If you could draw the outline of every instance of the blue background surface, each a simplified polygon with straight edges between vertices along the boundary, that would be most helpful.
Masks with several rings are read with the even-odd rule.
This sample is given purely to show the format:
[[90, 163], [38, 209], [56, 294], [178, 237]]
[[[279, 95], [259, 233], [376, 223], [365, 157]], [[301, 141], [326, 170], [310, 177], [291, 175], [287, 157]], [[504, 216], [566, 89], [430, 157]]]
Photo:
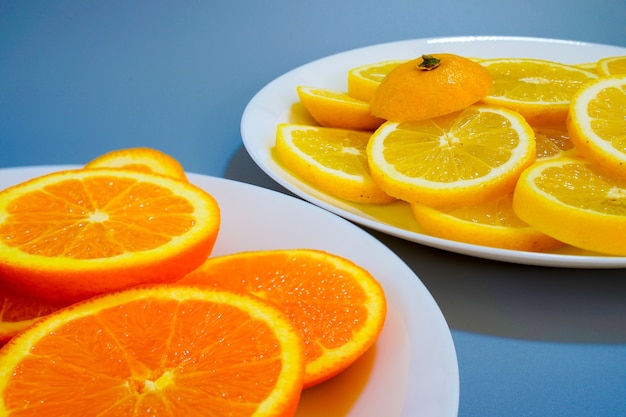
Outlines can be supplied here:
[[[176, 157], [188, 171], [242, 180], [281, 190], [257, 169], [242, 149], [239, 125], [242, 112], [250, 98], [269, 81], [291, 69], [324, 56], [368, 45], [413, 38], [476, 35], [507, 35], [565, 39], [626, 46], [626, 3], [622, 0], [575, 1], [567, 0], [529, 0], [522, 2], [488, 0], [462, 1], [428, 1], [390, 0], [385, 2], [336, 0], [300, 1], [247, 1], [225, 0], [197, 1], [34, 1], [0, 1], [0, 167], [52, 164], [83, 163], [109, 150], [134, 146], [153, 146]], [[458, 354], [461, 382], [460, 417], [557, 416], [626, 416], [626, 286], [622, 282], [626, 271], [576, 271], [518, 266], [478, 260], [426, 248], [373, 232], [375, 236], [395, 250], [415, 271], [439, 303], [451, 327]]]

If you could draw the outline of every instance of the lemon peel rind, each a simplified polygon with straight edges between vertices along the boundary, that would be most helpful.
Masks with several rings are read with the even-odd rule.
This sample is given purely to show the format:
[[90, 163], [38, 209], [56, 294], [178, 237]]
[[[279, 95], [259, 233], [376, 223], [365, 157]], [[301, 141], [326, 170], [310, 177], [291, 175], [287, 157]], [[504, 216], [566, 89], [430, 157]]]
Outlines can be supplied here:
[[534, 185], [536, 180], [540, 178], [544, 170], [553, 167], [557, 168], [569, 164], [579, 165], [590, 170], [593, 165], [587, 160], [579, 157], [561, 157], [538, 162], [524, 171], [518, 181], [514, 192], [513, 209], [519, 218], [546, 234], [569, 245], [596, 252], [619, 256], [626, 256], [626, 215], [605, 214], [597, 211], [573, 206], [563, 202], [554, 196]]

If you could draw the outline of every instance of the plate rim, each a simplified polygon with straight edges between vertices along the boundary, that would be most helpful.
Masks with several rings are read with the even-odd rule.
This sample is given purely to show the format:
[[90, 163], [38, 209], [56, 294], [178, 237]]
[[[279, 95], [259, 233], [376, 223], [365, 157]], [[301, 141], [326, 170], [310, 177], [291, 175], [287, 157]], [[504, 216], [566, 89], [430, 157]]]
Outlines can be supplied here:
[[[459, 254], [490, 260], [524, 265], [567, 268], [594, 268], [599, 269], [626, 268], [626, 257], [603, 255], [598, 256], [550, 253], [529, 252], [487, 247], [478, 245], [453, 241], [407, 230], [365, 217], [361, 214], [341, 207], [341, 200], [320, 192], [276, 164], [278, 172], [265, 162], [271, 158], [271, 147], [264, 146], [274, 139], [269, 137], [254, 140], [254, 129], [251, 125], [256, 110], [275, 115], [271, 111], [286, 111], [282, 109], [274, 109], [262, 100], [272, 92], [276, 97], [276, 89], [282, 90], [282, 84], [315, 66], [346, 56], [363, 54], [374, 49], [404, 47], [422, 43], [431, 44], [493, 42], [513, 42], [555, 45], [567, 45], [584, 48], [607, 48], [626, 53], [626, 47], [596, 43], [563, 39], [520, 36], [480, 36], [461, 36], [406, 39], [365, 46], [329, 55], [309, 62], [292, 69], [272, 80], [254, 94], [246, 106], [241, 117], [240, 127], [244, 148], [256, 165], [278, 184], [303, 199], [348, 220], [388, 235], [419, 244]], [[294, 87], [292, 92], [280, 91], [291, 96], [294, 103], [297, 98]], [[272, 122], [275, 130], [276, 122]]]

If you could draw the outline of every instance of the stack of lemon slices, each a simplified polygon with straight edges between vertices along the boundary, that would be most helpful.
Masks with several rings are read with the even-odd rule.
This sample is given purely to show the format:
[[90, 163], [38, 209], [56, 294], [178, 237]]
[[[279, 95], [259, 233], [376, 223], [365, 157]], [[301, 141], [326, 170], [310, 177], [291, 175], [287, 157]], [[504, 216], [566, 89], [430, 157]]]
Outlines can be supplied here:
[[352, 203], [388, 204], [393, 201], [406, 202], [421, 229], [432, 235], [461, 242], [522, 251], [548, 251], [567, 244], [589, 251], [624, 256], [626, 252], [626, 57], [609, 57], [590, 63], [571, 65], [546, 60], [508, 58], [490, 59], [466, 58], [451, 54], [427, 54], [412, 60], [383, 61], [355, 67], [348, 71], [346, 92], [315, 87], [298, 86], [301, 103], [317, 124], [282, 124], [277, 127], [276, 144], [277, 156], [285, 167], [314, 187]]

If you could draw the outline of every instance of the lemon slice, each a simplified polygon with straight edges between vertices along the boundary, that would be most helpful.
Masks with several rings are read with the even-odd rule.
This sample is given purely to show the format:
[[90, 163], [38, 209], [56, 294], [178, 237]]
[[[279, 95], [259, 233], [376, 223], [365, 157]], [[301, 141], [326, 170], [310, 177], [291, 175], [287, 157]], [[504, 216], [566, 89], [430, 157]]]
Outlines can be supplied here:
[[426, 232], [434, 236], [455, 241], [503, 249], [542, 252], [562, 247], [563, 243], [545, 234], [523, 221], [514, 213], [512, 205], [512, 192], [502, 197], [477, 205], [466, 206], [449, 210], [440, 210], [427, 206], [414, 203], [410, 205], [415, 219]]
[[626, 75], [614, 75], [600, 78], [585, 85], [573, 96], [567, 125], [570, 139], [581, 154], [594, 163], [604, 172], [610, 175], [626, 178]]
[[624, 74], [626, 74], [626, 56], [614, 56], [601, 59], [596, 63], [595, 69], [598, 74], [602, 76]]
[[595, 73], [583, 68], [544, 60], [503, 58], [486, 60], [480, 62], [491, 75], [493, 82], [492, 89], [483, 100], [484, 103], [502, 106], [518, 111], [532, 124], [539, 123], [563, 123], [566, 119], [571, 97], [583, 84], [598, 77]]
[[384, 77], [392, 70], [402, 63], [407, 61], [401, 60], [389, 60], [367, 64], [350, 69], [347, 75], [347, 93], [353, 97], [361, 100], [370, 101], [376, 89]]
[[346, 129], [328, 128], [295, 124], [281, 124], [277, 126], [276, 143], [276, 154], [285, 167], [311, 185], [329, 194], [352, 202], [381, 204], [388, 203], [394, 200], [376, 185], [370, 175], [366, 152], [366, 146], [371, 134], [367, 132]]
[[520, 114], [506, 109], [483, 106], [471, 106], [463, 111], [425, 121], [405, 123], [386, 122], [371, 137], [366, 150], [372, 177], [382, 190], [395, 197], [413, 203], [419, 203], [438, 208], [482, 203], [512, 191], [519, 174], [534, 161], [536, 148], [533, 130]]
[[316, 122], [325, 127], [330, 127], [360, 130], [368, 130], [373, 131], [384, 122], [384, 120], [373, 116], [370, 111], [370, 106], [369, 102], [357, 99], [343, 92], [321, 88], [302, 86], [298, 86], [297, 93], [301, 102]]
[[513, 208], [518, 217], [545, 233], [570, 245], [593, 251], [625, 256], [626, 252], [626, 181], [605, 176], [597, 172], [590, 162], [581, 157], [562, 157], [537, 162], [521, 175], [514, 193]]

